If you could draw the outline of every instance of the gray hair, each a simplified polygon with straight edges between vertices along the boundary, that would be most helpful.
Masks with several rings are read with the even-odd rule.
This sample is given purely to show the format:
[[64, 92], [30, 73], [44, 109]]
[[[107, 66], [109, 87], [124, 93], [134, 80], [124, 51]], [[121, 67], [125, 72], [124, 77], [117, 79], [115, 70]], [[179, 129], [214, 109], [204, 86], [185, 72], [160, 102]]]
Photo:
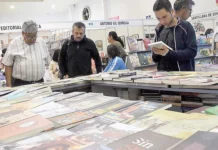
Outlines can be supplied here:
[[36, 23], [34, 21], [30, 20], [31, 21], [25, 21], [22, 26], [22, 32], [27, 33], [34, 33], [38, 32], [38, 28]]
[[190, 4], [191, 6], [196, 4], [195, 3], [193, 0], [176, 0], [174, 4], [174, 10], [177, 11], [181, 10], [183, 8], [189, 8]]

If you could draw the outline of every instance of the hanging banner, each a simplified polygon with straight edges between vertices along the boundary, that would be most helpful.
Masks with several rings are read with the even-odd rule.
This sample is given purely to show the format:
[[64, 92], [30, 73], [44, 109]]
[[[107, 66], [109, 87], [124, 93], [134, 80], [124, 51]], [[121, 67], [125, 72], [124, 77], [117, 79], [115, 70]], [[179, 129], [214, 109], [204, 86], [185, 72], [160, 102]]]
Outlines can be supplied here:
[[201, 13], [203, 14], [192, 15], [191, 18], [193, 20], [203, 19], [215, 17], [218, 17], [218, 11], [211, 11], [213, 12]]
[[[105, 20], [103, 21], [87, 21], [83, 22], [86, 26], [86, 27], [91, 29], [92, 28], [100, 28], [113, 27], [130, 26], [142, 26], [143, 24], [143, 20]], [[72, 24], [73, 26], [74, 22], [58, 22], [56, 23], [42, 23], [38, 24], [39, 31], [40, 30], [49, 30], [66, 29], [72, 29]], [[10, 23], [8, 24], [0, 24], [0, 33], [21, 32], [22, 28], [22, 23]]]

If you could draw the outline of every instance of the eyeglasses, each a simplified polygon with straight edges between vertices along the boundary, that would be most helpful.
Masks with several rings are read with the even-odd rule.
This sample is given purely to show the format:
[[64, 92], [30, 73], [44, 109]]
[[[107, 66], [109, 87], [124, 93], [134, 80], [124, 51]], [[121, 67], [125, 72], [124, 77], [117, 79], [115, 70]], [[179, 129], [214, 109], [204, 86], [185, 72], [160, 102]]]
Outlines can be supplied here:
[[26, 39], [30, 39], [30, 40], [38, 38], [37, 37], [37, 33], [32, 34], [28, 33], [26, 33], [24, 34]]

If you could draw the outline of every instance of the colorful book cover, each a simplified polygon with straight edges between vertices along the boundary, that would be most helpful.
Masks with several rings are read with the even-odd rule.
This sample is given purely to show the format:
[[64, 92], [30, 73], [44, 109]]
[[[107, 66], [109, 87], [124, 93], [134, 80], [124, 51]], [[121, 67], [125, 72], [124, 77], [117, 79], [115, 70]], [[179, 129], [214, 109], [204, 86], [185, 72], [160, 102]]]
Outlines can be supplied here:
[[216, 107], [207, 108], [205, 111], [206, 114], [214, 115], [218, 115], [218, 106], [214, 106]]
[[62, 115], [68, 114], [74, 112], [75, 112], [75, 110], [71, 108], [58, 108], [56, 109], [50, 110], [37, 113], [39, 115], [43, 116], [45, 118], [50, 118]]
[[53, 128], [53, 123], [44, 118], [40, 116], [35, 116], [28, 119], [23, 120], [9, 125], [8, 126], [4, 126], [0, 128], [0, 141], [3, 143], [13, 142], [19, 140], [26, 138], [27, 138], [43, 131]]
[[8, 125], [16, 122], [24, 120], [30, 118], [34, 116], [36, 116], [36, 114], [29, 112], [22, 112], [24, 113], [19, 113], [8, 116], [4, 118], [0, 118], [0, 127]]
[[59, 128], [63, 126], [67, 126], [68, 125], [73, 124], [89, 119], [93, 118], [94, 116], [87, 112], [74, 112], [76, 113], [72, 113], [56, 117], [48, 119], [54, 123], [55, 128]]
[[89, 111], [94, 114], [99, 115], [106, 113], [110, 111], [117, 111], [124, 108], [129, 106], [135, 104], [135, 102], [124, 102], [117, 100], [117, 101], [101, 106], [91, 110]]
[[57, 96], [55, 101], [57, 102], [60, 101], [74, 97], [84, 94], [86, 93], [82, 92], [73, 92], [71, 93], [65, 94], [58, 96]]
[[75, 134], [78, 139], [83, 139], [91, 141], [93, 141], [98, 144], [106, 145], [113, 142], [121, 139], [134, 133], [141, 131], [141, 130], [142, 129], [138, 128], [124, 124], [119, 123], [115, 123], [115, 124], [110, 125], [106, 128], [104, 128], [96, 130], [83, 130]]
[[174, 147], [170, 150], [216, 150], [218, 146], [217, 139], [218, 141], [218, 134], [216, 133], [212, 133], [208, 132], [198, 131], [190, 137]]
[[187, 118], [188, 114], [185, 114], [171, 111], [163, 110], [158, 110], [153, 112], [152, 112], [144, 116], [137, 118], [137, 119], [130, 122], [127, 124], [134, 126], [144, 129], [150, 130], [152, 131], [157, 129], [170, 123], [170, 122], [180, 120], [184, 118]]
[[111, 111], [107, 113], [101, 116], [101, 117], [112, 120], [112, 121], [119, 122], [124, 122], [122, 123], [126, 122], [125, 123], [130, 121], [134, 119], [134, 117], [129, 115], [124, 114], [116, 112]]
[[146, 130], [145, 130], [138, 132], [129, 136], [119, 140], [107, 145], [110, 148], [114, 150], [143, 150], [147, 149], [152, 150], [165, 150], [171, 147], [181, 141], [180, 139], [175, 138], [168, 136], [163, 135]]
[[182, 139], [186, 139], [198, 131], [208, 131], [214, 128], [218, 125], [218, 117], [216, 116], [203, 114], [197, 113], [193, 113], [191, 114], [187, 114], [189, 115], [185, 118], [171, 122], [170, 123], [158, 128], [153, 131], [161, 134], [170, 136]]
[[57, 130], [44, 133], [42, 133], [39, 135], [29, 138], [13, 143], [11, 143], [7, 145], [0, 146], [0, 149], [3, 150], [9, 150], [7, 149], [14, 150], [20, 150], [29, 149], [47, 142], [57, 140], [63, 137], [67, 137], [73, 134], [73, 133], [69, 131], [64, 129], [65, 130]]
[[133, 116], [133, 119], [135, 119], [143, 116], [156, 110], [165, 108], [170, 107], [170, 105], [161, 103], [158, 103], [146, 101], [147, 102], [142, 102], [126, 108], [122, 110], [118, 111], [118, 112], [122, 114], [127, 115]]

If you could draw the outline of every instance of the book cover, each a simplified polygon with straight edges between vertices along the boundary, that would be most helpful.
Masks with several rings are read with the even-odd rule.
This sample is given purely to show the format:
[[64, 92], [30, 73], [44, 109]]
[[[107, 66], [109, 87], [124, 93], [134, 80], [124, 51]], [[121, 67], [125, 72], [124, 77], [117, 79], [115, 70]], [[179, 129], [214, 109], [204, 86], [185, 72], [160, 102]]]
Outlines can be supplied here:
[[183, 139], [187, 139], [188, 138], [192, 135], [198, 131], [208, 131], [214, 128], [218, 125], [218, 117], [216, 116], [203, 114], [197, 113], [193, 113], [191, 114], [187, 114], [189, 115], [185, 118], [171, 122], [170, 123], [156, 129], [154, 131], [161, 134], [170, 136]]
[[214, 106], [216, 107], [207, 108], [205, 111], [206, 114], [214, 115], [218, 115], [218, 106]]
[[68, 129], [72, 132], [77, 133], [84, 131], [88, 131], [95, 130], [93, 131], [100, 130], [107, 128], [110, 125], [115, 123], [117, 122], [110, 119], [105, 118], [101, 116], [100, 116], [98, 117], [97, 117], [93, 119], [88, 120], [83, 122], [77, 126], [73, 127], [74, 128]]
[[171, 107], [171, 105], [162, 103], [160, 103], [145, 101], [147, 102], [142, 102], [129, 107], [119, 111], [118, 112], [122, 114], [127, 115], [133, 116], [133, 119], [135, 119], [143, 116], [156, 110], [161, 109], [167, 108]]
[[38, 107], [28, 110], [34, 113], [38, 113], [36, 114], [41, 113], [47, 111], [53, 110], [56, 109], [64, 108], [64, 106], [55, 102], [51, 102], [47, 103]]
[[103, 94], [95, 93], [89, 93], [85, 94], [79, 95], [78, 96], [65, 99], [58, 100], [57, 104], [58, 103], [62, 105], [69, 106], [69, 103], [72, 103], [77, 101], [81, 101], [85, 99], [88, 99], [93, 97], [102, 95]]
[[55, 128], [59, 128], [63, 126], [67, 126], [68, 125], [73, 124], [84, 121], [85, 120], [93, 118], [94, 116], [87, 112], [74, 112], [76, 113], [72, 113], [56, 117], [52, 118], [50, 118], [48, 119], [54, 123]]
[[38, 145], [40, 145], [47, 142], [57, 140], [63, 137], [67, 137], [73, 134], [73, 133], [69, 131], [64, 129], [65, 130], [56, 130], [44, 133], [42, 133], [36, 136], [19, 141], [12, 143], [7, 144], [0, 146], [0, 149], [3, 150], [22, 150], [32, 148]]
[[100, 96], [96, 96], [94, 97], [89, 98], [82, 100], [84, 101], [77, 101], [72, 103], [68, 103], [67, 106], [68, 107], [74, 108], [74, 109], [79, 111], [82, 110], [88, 110], [102, 105], [113, 102], [114, 100], [115, 102], [117, 98], [116, 97]]
[[143, 150], [147, 149], [152, 150], [165, 150], [176, 144], [182, 140], [168, 136], [162, 135], [151, 131], [145, 130], [138, 132], [122, 139], [120, 140], [107, 145], [108, 147], [113, 149], [114, 150]]
[[40, 116], [34, 116], [34, 117], [17, 122], [0, 128], [0, 141], [4, 143], [7, 142], [12, 142], [17, 140], [21, 140], [22, 139], [27, 138], [43, 131], [53, 128], [53, 123], [44, 118]]
[[157, 129], [168, 124], [173, 121], [176, 120], [176, 121], [185, 118], [187, 118], [188, 114], [185, 114], [171, 111], [163, 110], [157, 110], [139, 118], [128, 123], [130, 125], [138, 127], [144, 129], [150, 130], [152, 131]]
[[208, 132], [198, 131], [198, 132], [194, 134], [190, 137], [179, 144], [172, 148], [172, 150], [216, 150], [218, 146], [217, 139], [218, 141], [218, 134], [216, 133], [212, 133]]
[[0, 119], [4, 119], [21, 113], [24, 111], [19, 110], [5, 109], [4, 109], [0, 111]]
[[73, 93], [64, 94], [56, 97], [55, 103], [56, 102], [61, 101], [67, 99], [78, 96], [86, 93], [82, 92], [71, 92]]
[[136, 103], [131, 101], [130, 102], [128, 101], [124, 102], [126, 101], [122, 101], [119, 100], [115, 101], [111, 103], [95, 108], [89, 111], [92, 113], [96, 115], [100, 115], [106, 113], [110, 111], [117, 111], [124, 108], [132, 105]]
[[107, 113], [101, 116], [101, 117], [109, 119], [116, 122], [124, 122], [122, 123], [126, 122], [125, 123], [130, 121], [134, 119], [134, 117], [129, 115], [124, 114], [116, 112], [111, 111]]
[[76, 111], [74, 110], [76, 109], [71, 108], [67, 108], [63, 107], [65, 108], [59, 108], [51, 110], [40, 112], [36, 114], [40, 115], [45, 118], [50, 118], [62, 115], [68, 114]]
[[199, 108], [198, 108], [191, 111], [187, 112], [188, 114], [193, 113], [205, 113], [205, 110], [211, 107], [207, 106], [204, 106]]
[[142, 129], [138, 128], [124, 124], [119, 123], [115, 123], [115, 124], [110, 125], [106, 128], [102, 128], [97, 130], [83, 130], [75, 134], [78, 139], [85, 139], [91, 141], [93, 141], [98, 144], [106, 145], [115, 141], [119, 140], [123, 138], [139, 131]]
[[0, 118], [0, 127], [8, 125], [16, 122], [24, 120], [30, 118], [34, 116], [36, 116], [36, 114], [29, 112], [21, 112], [23, 113], [19, 113], [5, 117], [6, 118]]

